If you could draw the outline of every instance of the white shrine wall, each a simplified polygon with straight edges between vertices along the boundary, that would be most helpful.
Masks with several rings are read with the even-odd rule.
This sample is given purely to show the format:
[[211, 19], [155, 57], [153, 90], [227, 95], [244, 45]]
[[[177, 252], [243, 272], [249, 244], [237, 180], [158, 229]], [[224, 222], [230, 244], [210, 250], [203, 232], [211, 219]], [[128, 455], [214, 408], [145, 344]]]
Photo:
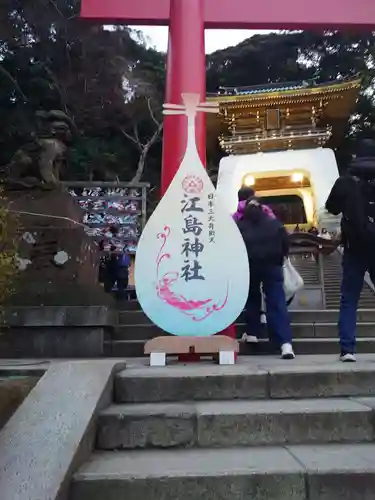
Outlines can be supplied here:
[[[256, 179], [269, 177], [288, 176], [294, 173], [302, 173], [310, 179], [311, 188], [299, 188], [296, 182], [296, 187], [304, 203], [307, 218], [311, 220], [312, 214], [323, 214], [326, 200], [333, 185], [339, 175], [336, 159], [333, 150], [326, 148], [314, 148], [316, 149], [294, 150], [244, 155], [229, 156], [222, 159], [219, 166], [217, 191], [230, 213], [235, 212], [237, 205], [237, 194], [246, 175], [251, 174], [255, 180], [254, 188], [256, 191]], [[272, 190], [259, 193], [263, 196], [272, 194], [272, 196], [290, 194], [283, 190]]]

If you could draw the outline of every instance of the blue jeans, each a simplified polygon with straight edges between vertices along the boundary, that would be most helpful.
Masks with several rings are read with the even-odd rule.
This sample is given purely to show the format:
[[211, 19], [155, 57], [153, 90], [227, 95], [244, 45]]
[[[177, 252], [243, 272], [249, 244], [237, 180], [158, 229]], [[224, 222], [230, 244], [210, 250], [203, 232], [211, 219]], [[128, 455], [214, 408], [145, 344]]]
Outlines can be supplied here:
[[375, 256], [355, 255], [345, 250], [342, 262], [342, 269], [343, 273], [341, 285], [341, 295], [339, 320], [338, 326], [341, 350], [343, 354], [350, 353], [354, 353], [356, 344], [356, 329], [357, 309], [360, 296], [363, 286], [365, 273], [368, 271], [373, 282], [375, 283]]
[[262, 330], [262, 325], [260, 321], [261, 299], [261, 293], [260, 288], [262, 283], [267, 309], [267, 325], [275, 340], [280, 347], [283, 343], [292, 343], [292, 335], [283, 284], [284, 284], [283, 271], [282, 266], [270, 265], [260, 265], [258, 263], [250, 266], [250, 285], [249, 294], [245, 310], [246, 330], [248, 334], [260, 337]]
[[127, 268], [120, 268], [113, 270], [108, 270], [106, 274], [104, 284], [104, 288], [107, 293], [111, 293], [115, 284], [117, 283], [117, 294], [116, 294], [118, 298], [125, 298], [126, 290], [128, 286], [129, 277], [129, 273]]

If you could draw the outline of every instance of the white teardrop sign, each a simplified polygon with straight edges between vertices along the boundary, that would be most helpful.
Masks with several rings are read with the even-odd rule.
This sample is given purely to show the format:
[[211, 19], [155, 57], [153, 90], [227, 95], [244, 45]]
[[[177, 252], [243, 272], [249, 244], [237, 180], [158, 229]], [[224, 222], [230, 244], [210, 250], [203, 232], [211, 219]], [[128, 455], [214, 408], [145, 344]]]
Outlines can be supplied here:
[[239, 231], [230, 214], [217, 196], [213, 185], [202, 164], [197, 151], [195, 137], [195, 117], [197, 112], [217, 112], [217, 106], [210, 103], [199, 104], [199, 95], [185, 93], [183, 97], [184, 105], [165, 105], [165, 114], [183, 114], [187, 115], [188, 136], [186, 153], [179, 169], [167, 191], [149, 220], [141, 236], [136, 254], [135, 271], [135, 281], [138, 300], [144, 312], [155, 324], [168, 333], [184, 336], [208, 336], [222, 331], [236, 320], [246, 303], [249, 287], [249, 267], [246, 249]]

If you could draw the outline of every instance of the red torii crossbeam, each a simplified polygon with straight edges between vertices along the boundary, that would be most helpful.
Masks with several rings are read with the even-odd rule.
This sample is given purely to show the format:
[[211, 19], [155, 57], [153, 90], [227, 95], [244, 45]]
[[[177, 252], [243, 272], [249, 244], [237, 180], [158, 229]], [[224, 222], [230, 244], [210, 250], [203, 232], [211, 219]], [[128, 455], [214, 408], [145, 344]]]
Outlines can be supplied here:
[[[206, 92], [204, 36], [204, 28], [239, 29], [334, 29], [369, 30], [375, 28], [375, 0], [200, 0], [82, 0], [81, 17], [109, 24], [118, 23], [142, 25], [169, 25], [169, 41], [167, 67], [166, 102], [181, 104], [181, 93], [198, 93], [204, 101]], [[168, 188], [181, 162], [186, 146], [186, 130], [185, 117], [175, 116], [165, 116], [164, 127], [162, 176], [162, 194]], [[198, 114], [196, 133], [199, 152], [204, 164], [206, 155], [204, 114]]]

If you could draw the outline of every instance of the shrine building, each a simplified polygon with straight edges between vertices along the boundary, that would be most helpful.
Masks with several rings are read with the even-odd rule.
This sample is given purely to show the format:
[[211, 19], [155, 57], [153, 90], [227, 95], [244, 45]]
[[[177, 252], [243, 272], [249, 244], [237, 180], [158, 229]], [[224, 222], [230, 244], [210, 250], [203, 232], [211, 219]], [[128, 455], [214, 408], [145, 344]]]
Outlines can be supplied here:
[[265, 203], [271, 206], [284, 223], [291, 226], [299, 225], [307, 228], [318, 224], [322, 225], [325, 201], [334, 182], [339, 175], [334, 150], [343, 139], [349, 117], [355, 108], [361, 83], [359, 78], [317, 84], [309, 81], [248, 87], [220, 88], [216, 94], [208, 95], [208, 100], [219, 101], [220, 114], [208, 116], [208, 139], [219, 138], [220, 146], [227, 156], [220, 161], [217, 189], [232, 213], [236, 209], [238, 189], [243, 185], [252, 186]]

